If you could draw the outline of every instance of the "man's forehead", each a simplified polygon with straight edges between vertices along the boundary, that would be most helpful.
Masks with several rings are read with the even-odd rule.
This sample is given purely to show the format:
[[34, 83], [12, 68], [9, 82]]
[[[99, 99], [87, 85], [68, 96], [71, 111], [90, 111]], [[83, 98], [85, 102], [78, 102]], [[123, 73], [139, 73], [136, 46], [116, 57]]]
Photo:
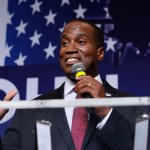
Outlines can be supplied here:
[[76, 22], [71, 22], [66, 25], [63, 32], [65, 32], [69, 30], [75, 31], [84, 30], [85, 29], [87, 31], [86, 29], [88, 28], [89, 31], [90, 27], [92, 30], [92, 28], [89, 24], [82, 22], [78, 22], [74, 21]]

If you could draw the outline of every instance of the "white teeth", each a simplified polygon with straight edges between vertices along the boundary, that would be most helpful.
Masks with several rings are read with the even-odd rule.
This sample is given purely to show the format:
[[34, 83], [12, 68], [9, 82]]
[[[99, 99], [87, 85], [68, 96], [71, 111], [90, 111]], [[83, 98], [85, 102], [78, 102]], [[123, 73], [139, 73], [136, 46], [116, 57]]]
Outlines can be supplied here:
[[68, 62], [77, 61], [79, 59], [73, 58], [71, 58], [66, 61]]

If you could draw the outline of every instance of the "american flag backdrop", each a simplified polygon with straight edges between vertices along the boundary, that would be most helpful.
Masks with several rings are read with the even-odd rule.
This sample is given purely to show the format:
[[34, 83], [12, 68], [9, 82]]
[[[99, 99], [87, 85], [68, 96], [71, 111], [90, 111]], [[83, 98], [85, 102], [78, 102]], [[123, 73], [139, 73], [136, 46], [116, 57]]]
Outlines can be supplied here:
[[[55, 63], [59, 61], [58, 53], [59, 55], [59, 49], [60, 35], [66, 22], [71, 19], [80, 17], [85, 18], [92, 19], [94, 14], [96, 19], [108, 17], [107, 1], [103, 1], [85, 0], [80, 1], [76, 0], [58, 0], [54, 1], [44, 0], [1, 0], [1, 11], [3, 11], [1, 14], [0, 26], [3, 33], [1, 36], [1, 49], [0, 53], [1, 53], [0, 65], [3, 66], [13, 65], [17, 66], [31, 64], [36, 64]], [[2, 6], [5, 5], [5, 7]]]
[[[101, 76], [110, 82], [114, 86], [138, 96], [143, 96], [150, 95], [149, 85], [150, 83], [150, 29], [149, 31], [150, 23], [149, 17], [150, 13], [148, 0], [139, 1], [135, 0], [0, 0], [0, 99], [3, 99], [4, 95], [11, 89], [15, 88], [19, 91], [16, 99], [30, 99], [38, 95], [53, 89], [60, 85], [63, 80], [64, 75], [59, 66], [59, 60], [60, 38], [63, 28], [67, 21], [76, 18], [85, 18], [92, 21], [104, 31], [105, 55], [103, 62], [101, 62], [99, 67]], [[7, 126], [7, 121], [11, 118], [13, 113], [11, 112], [1, 121], [0, 130], [0, 134], [3, 134]]]

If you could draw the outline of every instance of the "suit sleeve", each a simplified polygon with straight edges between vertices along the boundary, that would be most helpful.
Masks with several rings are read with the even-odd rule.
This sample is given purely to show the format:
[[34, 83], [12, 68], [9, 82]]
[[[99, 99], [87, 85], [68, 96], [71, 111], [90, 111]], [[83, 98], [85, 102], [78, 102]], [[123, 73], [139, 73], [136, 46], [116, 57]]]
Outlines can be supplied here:
[[2, 140], [3, 150], [7, 150], [11, 149], [12, 150], [21, 150], [21, 138], [20, 134], [21, 134], [19, 130], [19, 127], [17, 123], [19, 120], [19, 113], [15, 113], [15, 118], [14, 116], [13, 121], [11, 125], [6, 131], [3, 139]]
[[128, 121], [115, 110], [113, 108], [113, 110], [109, 118], [103, 128], [100, 130], [97, 129], [97, 135], [103, 142], [103, 146], [105, 150], [111, 149], [114, 150], [114, 149], [121, 150], [133, 150], [133, 144], [134, 138], [133, 134], [134, 135], [131, 129]]
[[[2, 142], [3, 150], [22, 150], [22, 148], [30, 150], [30, 149], [34, 149], [34, 145], [33, 143], [35, 139], [35, 134], [34, 129], [33, 131], [30, 125], [30, 122], [27, 120], [25, 116], [26, 112], [25, 112], [21, 110], [17, 110], [14, 117], [12, 122], [10, 126], [6, 131], [3, 140], [2, 138]], [[29, 145], [30, 147], [30, 148], [28, 147]]]

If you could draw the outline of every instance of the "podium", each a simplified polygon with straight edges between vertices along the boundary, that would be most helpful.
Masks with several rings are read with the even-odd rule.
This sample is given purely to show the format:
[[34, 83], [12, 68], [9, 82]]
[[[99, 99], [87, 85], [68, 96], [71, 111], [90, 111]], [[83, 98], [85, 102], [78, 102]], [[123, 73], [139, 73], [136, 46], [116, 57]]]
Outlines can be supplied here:
[[[9, 109], [33, 109], [55, 108], [74, 107], [105, 107], [109, 106], [113, 107], [128, 106], [149, 106], [150, 104], [150, 97], [121, 97], [113, 98], [115, 97], [111, 97], [107, 98], [95, 98], [93, 101], [93, 98], [90, 98], [84, 99], [81, 101], [72, 100], [70, 101], [64, 101], [64, 99], [60, 100], [60, 99], [43, 100], [39, 100], [33, 101], [35, 100], [29, 101], [30, 100], [11, 101], [0, 101], [0, 108]], [[149, 126], [150, 122], [149, 121], [150, 117], [149, 114], [143, 114], [143, 115], [138, 117], [136, 122], [135, 125], [135, 131], [134, 146], [134, 150], [148, 150], [148, 146], [150, 149], [150, 146], [148, 142], [149, 138]], [[46, 128], [48, 127], [48, 132], [50, 128], [50, 124], [48, 124], [48, 125]], [[41, 127], [41, 124], [38, 124], [38, 127]], [[46, 123], [42, 124], [45, 125], [45, 124]], [[48, 138], [51, 139], [51, 138], [52, 137]]]
[[150, 115], [146, 114], [142, 114], [144, 115], [139, 116], [136, 121], [135, 128], [134, 144], [134, 150], [149, 150], [150, 148], [149, 137], [150, 139], [149, 135], [150, 136], [149, 134], [150, 130]]

